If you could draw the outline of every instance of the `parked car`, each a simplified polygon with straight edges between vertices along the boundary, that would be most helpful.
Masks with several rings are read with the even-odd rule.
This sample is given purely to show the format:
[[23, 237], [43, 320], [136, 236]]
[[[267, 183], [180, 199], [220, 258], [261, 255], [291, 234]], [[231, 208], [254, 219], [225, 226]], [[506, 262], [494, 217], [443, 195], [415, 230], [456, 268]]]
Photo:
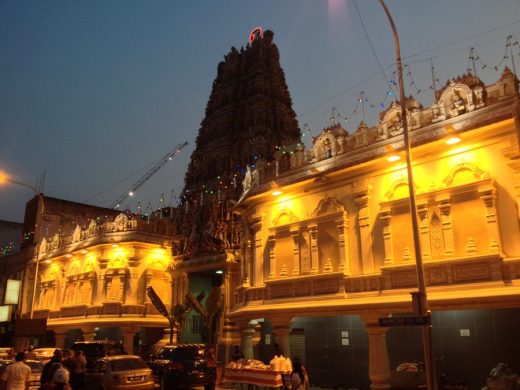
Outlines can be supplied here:
[[[49, 361], [53, 356], [55, 351], [60, 349], [61, 348], [51, 347], [47, 347], [43, 348], [37, 348], [33, 350], [34, 353], [36, 357], [36, 360], [40, 361], [43, 365]], [[63, 355], [65, 356], [68, 350], [69, 349], [62, 349]]]
[[38, 390], [40, 387], [40, 379], [43, 366], [43, 365], [40, 361], [36, 360], [25, 360], [24, 363], [31, 367], [30, 381], [29, 386], [29, 390]]
[[13, 359], [14, 359], [15, 353], [13, 348], [11, 347], [0, 347], [0, 359], [6, 360]]
[[14, 360], [8, 359], [0, 359], [0, 375], [2, 374], [6, 367], [10, 364], [14, 362]]
[[153, 355], [148, 363], [153, 372], [155, 379], [160, 385], [162, 390], [179, 387], [204, 386], [205, 390], [214, 390], [216, 379], [216, 363], [207, 346], [200, 344], [180, 344], [178, 345], [167, 345], [161, 348]]
[[91, 369], [96, 361], [100, 358], [107, 356], [116, 355], [120, 355], [125, 353], [124, 348], [122, 344], [116, 341], [110, 340], [94, 340], [92, 341], [78, 341], [73, 344], [72, 349], [73, 351], [79, 350], [83, 351], [83, 355], [84, 354], [87, 361], [87, 369]]
[[87, 376], [88, 388], [92, 390], [153, 390], [155, 385], [152, 375], [152, 371], [141, 357], [134, 355], [114, 355], [103, 357], [95, 362], [92, 370]]

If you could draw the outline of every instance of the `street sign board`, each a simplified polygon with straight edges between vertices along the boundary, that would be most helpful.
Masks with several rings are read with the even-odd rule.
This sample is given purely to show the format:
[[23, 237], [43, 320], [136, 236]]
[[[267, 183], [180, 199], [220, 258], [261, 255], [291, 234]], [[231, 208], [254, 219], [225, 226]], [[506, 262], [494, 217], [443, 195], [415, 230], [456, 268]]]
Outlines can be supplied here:
[[431, 316], [426, 315], [412, 316], [391, 317], [379, 318], [379, 325], [383, 327], [390, 327], [413, 326], [423, 326], [431, 324]]

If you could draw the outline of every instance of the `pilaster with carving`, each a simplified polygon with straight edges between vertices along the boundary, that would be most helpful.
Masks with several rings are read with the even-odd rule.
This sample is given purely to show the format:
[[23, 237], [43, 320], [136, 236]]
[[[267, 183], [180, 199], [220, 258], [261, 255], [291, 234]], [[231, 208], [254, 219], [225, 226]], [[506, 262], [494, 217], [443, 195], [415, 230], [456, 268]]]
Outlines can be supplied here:
[[520, 220], [520, 160], [516, 159], [509, 163], [509, 164], [513, 169], [513, 179], [514, 193], [517, 207], [516, 207], [519, 220]]
[[252, 274], [250, 278], [251, 284], [257, 286], [263, 283], [264, 278], [262, 264], [263, 266], [263, 250], [262, 219], [259, 217], [253, 220], [251, 224], [251, 231], [253, 235], [254, 248], [253, 249], [251, 263], [251, 268]]
[[351, 275], [352, 271], [350, 266], [349, 245], [347, 237], [348, 233], [348, 216], [347, 212], [343, 212], [342, 218], [335, 220], [338, 231], [339, 260], [339, 271], [346, 275]]
[[354, 198], [354, 200], [358, 207], [358, 221], [359, 235], [361, 246], [360, 258], [362, 259], [363, 269], [363, 273], [371, 273], [375, 272], [375, 267], [372, 246], [372, 235], [370, 223], [371, 223], [368, 205], [368, 201], [371, 199], [367, 192]]
[[431, 248], [429, 227], [428, 202], [422, 202], [417, 204], [417, 213], [419, 221], [420, 244], [422, 252], [422, 256], [424, 260], [431, 260]]
[[382, 225], [384, 246], [385, 254], [384, 261], [384, 265], [390, 265], [394, 263], [393, 252], [392, 240], [391, 231], [391, 208], [387, 207], [383, 207], [380, 212], [380, 218]]
[[315, 223], [313, 223], [308, 225], [310, 244], [311, 266], [311, 274], [315, 274], [318, 273], [319, 269], [318, 242], [317, 237], [318, 225]]
[[269, 251], [269, 270], [268, 279], [273, 279], [275, 276], [276, 268], [275, 270], [276, 264], [276, 255], [275, 251], [276, 243], [276, 238], [274, 235], [270, 235], [268, 239]]
[[454, 255], [454, 242], [452, 226], [451, 215], [451, 198], [449, 197], [437, 199], [439, 209], [441, 212], [441, 219], [443, 235], [444, 243], [445, 246], [444, 251], [444, 256], [450, 257]]
[[300, 250], [300, 240], [301, 238], [300, 231], [299, 227], [291, 227], [290, 233], [293, 241], [293, 265], [292, 276], [296, 276], [300, 275], [300, 259], [301, 255]]
[[489, 244], [489, 248], [490, 252], [495, 253], [501, 253], [501, 243], [500, 232], [498, 222], [496, 204], [496, 189], [492, 186], [488, 186], [490, 187], [480, 189], [479, 194], [486, 208], [486, 218], [488, 234]]

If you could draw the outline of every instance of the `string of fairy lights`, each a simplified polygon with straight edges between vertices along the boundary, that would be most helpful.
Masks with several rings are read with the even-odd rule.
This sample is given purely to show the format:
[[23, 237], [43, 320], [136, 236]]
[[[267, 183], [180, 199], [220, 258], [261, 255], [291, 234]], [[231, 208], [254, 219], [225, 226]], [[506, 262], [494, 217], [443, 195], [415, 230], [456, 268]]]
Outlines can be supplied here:
[[[345, 122], [350, 121], [355, 115], [360, 115], [364, 123], [367, 122], [366, 118], [368, 110], [381, 112], [389, 108], [395, 100], [397, 96], [393, 88], [397, 88], [396, 77], [396, 72], [393, 70], [385, 95], [376, 99], [371, 99], [364, 90], [358, 92], [354, 108], [346, 114], [339, 111], [337, 107], [333, 107], [330, 119], [331, 123], [339, 118]], [[476, 63], [480, 64], [480, 70], [491, 70], [498, 73], [506, 61], [511, 60], [511, 65], [516, 76], [515, 62], [513, 56], [520, 55], [520, 46], [515, 35], [507, 35], [504, 49], [504, 54], [498, 63], [494, 64], [484, 63], [474, 47], [471, 47], [468, 57], [468, 66], [466, 70], [467, 73], [476, 76], [477, 69], [469, 65]], [[435, 76], [433, 64], [433, 60], [440, 56], [436, 56], [420, 61], [430, 61], [432, 70], [432, 79], [431, 84], [424, 86], [419, 86], [414, 77], [411, 64], [407, 63], [403, 65], [404, 74], [407, 78], [408, 86], [413, 89], [416, 96], [428, 91], [436, 92], [439, 79]], [[303, 125], [308, 129], [308, 124]]]

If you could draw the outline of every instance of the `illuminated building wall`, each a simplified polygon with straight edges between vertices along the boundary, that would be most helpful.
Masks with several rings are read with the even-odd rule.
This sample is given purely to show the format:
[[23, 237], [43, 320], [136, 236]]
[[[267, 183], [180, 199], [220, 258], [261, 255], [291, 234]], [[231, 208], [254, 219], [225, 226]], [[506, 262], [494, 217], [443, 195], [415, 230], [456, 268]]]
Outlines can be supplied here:
[[[295, 318], [346, 315], [360, 316], [368, 335], [368, 349], [381, 357], [370, 361], [369, 374], [372, 385], [388, 383], [387, 350], [381, 339], [387, 330], [379, 326], [378, 319], [392, 314], [413, 312], [410, 293], [418, 288], [409, 207], [407, 176], [404, 161], [402, 127], [398, 104], [394, 105], [381, 115], [381, 122], [370, 129], [362, 123], [356, 131], [348, 132], [335, 123], [316, 138], [310, 151], [299, 148], [280, 151], [278, 159], [290, 159], [290, 167], [282, 170], [280, 162], [262, 164], [251, 174], [259, 179], [246, 190], [245, 198], [237, 210], [245, 224], [244, 234], [242, 279], [230, 317], [242, 327], [244, 345], [251, 349], [254, 343], [246, 336], [256, 323], [268, 320], [284, 351], [289, 351], [289, 338]], [[470, 75], [453, 80], [438, 94], [436, 103], [426, 109], [410, 98], [405, 102], [409, 121], [420, 239], [430, 308], [434, 311], [513, 308], [518, 306], [520, 295], [519, 174], [518, 79], [506, 68], [497, 84], [485, 87], [478, 79]], [[456, 135], [461, 142], [449, 145], [445, 142]], [[400, 155], [400, 160], [389, 162], [390, 153]]]

